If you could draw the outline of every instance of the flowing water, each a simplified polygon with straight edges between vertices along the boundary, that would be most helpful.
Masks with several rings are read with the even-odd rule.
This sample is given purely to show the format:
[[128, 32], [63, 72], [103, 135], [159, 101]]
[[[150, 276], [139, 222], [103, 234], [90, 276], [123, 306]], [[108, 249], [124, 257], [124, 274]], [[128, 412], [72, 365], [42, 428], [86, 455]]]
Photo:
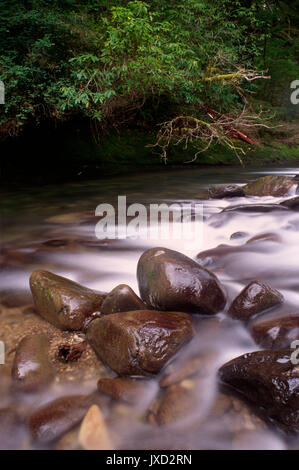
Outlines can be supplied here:
[[[221, 244], [240, 247], [209, 266], [221, 280], [230, 300], [252, 279], [267, 281], [284, 295], [285, 301], [279, 312], [298, 312], [299, 302], [299, 212], [285, 211], [220, 213], [226, 207], [239, 204], [280, 203], [284, 198], [265, 197], [235, 198], [204, 201], [202, 237], [187, 243], [182, 240], [153, 240], [144, 234], [144, 238], [131, 238], [119, 240], [98, 240], [95, 235], [96, 222], [95, 209], [100, 203], [108, 203], [117, 208], [117, 195], [127, 196], [127, 204], [140, 203], [148, 207], [151, 203], [195, 202], [197, 195], [210, 185], [229, 183], [245, 183], [260, 176], [269, 174], [293, 176], [299, 173], [299, 168], [265, 168], [261, 169], [221, 168], [180, 168], [88, 181], [41, 187], [26, 187], [3, 192], [1, 197], [2, 215], [2, 267], [0, 275], [1, 296], [10, 299], [24, 299], [23, 304], [30, 303], [28, 279], [34, 269], [46, 269], [76, 281], [88, 287], [102, 291], [109, 291], [119, 283], [129, 284], [137, 293], [136, 270], [137, 261], [144, 250], [154, 246], [163, 246], [178, 250], [193, 258], [201, 251], [211, 249]], [[237, 321], [225, 321], [225, 313], [220, 313], [217, 317], [221, 326], [210, 327], [200, 330], [197, 340], [182, 352], [179, 362], [195, 354], [208, 354], [209, 368], [203, 379], [190, 385], [189, 381], [183, 386], [196, 388], [196, 403], [192, 403], [192, 412], [175, 420], [168, 430], [147, 424], [142, 417], [157, 395], [157, 386], [149, 387], [147, 393], [128, 418], [125, 412], [117, 419], [117, 447], [122, 448], [232, 448], [255, 447], [283, 449], [291, 445], [291, 440], [277, 431], [247, 422], [226, 421], [226, 414], [215, 411], [217, 392], [216, 372], [219, 366], [238, 355], [259, 349], [244, 326]], [[265, 233], [274, 235], [245, 251], [241, 247], [251, 238]], [[74, 386], [73, 391], [84, 390], [84, 384]], [[244, 232], [240, 237], [230, 238], [235, 232]], [[0, 397], [0, 408], [8, 400]], [[63, 387], [59, 394], [67, 393]], [[51, 399], [49, 395], [40, 402]], [[228, 412], [238, 414], [236, 410]]]

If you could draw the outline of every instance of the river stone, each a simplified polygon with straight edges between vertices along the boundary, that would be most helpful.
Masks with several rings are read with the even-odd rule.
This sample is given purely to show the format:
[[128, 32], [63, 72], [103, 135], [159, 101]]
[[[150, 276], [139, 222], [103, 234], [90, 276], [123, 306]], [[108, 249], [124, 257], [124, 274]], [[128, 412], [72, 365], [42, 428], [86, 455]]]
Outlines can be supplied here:
[[137, 310], [142, 310], [146, 309], [146, 305], [142, 301], [129, 286], [124, 284], [120, 284], [113, 289], [107, 296], [103, 302], [101, 309], [101, 313], [104, 315], [115, 313], [122, 312]]
[[34, 439], [42, 443], [48, 443], [54, 441], [77, 425], [82, 420], [88, 409], [93, 404], [100, 404], [99, 402], [101, 398], [94, 395], [73, 395], [61, 397], [44, 405], [32, 414], [29, 419], [29, 423], [30, 431]]
[[141, 298], [150, 306], [158, 310], [190, 312], [205, 314], [214, 314], [222, 310], [225, 306], [226, 300], [224, 291], [220, 283], [215, 275], [201, 266], [195, 261], [176, 251], [165, 248], [155, 248], [145, 251], [139, 260], [137, 268], [137, 276]]
[[249, 183], [242, 188], [247, 196], [271, 196], [282, 197], [287, 195], [294, 184], [294, 181], [290, 178], [283, 176], [268, 175], [257, 179]]
[[168, 426], [194, 417], [194, 414], [198, 412], [199, 398], [199, 394], [195, 385], [190, 382], [190, 386], [184, 386], [184, 381], [183, 384], [174, 385], [168, 388], [165, 393], [157, 410], [156, 417], [156, 421], [161, 426]]
[[292, 363], [291, 356], [292, 350], [287, 349], [285, 350], [269, 350], [259, 351], [243, 355], [232, 360], [221, 367], [219, 371], [219, 376], [221, 381], [237, 390], [240, 393], [248, 400], [259, 407], [263, 407], [266, 414], [269, 418], [277, 422], [287, 431], [299, 432], [299, 367]]
[[162, 312], [151, 310], [141, 310], [104, 316], [93, 321], [90, 325], [87, 332], [87, 338], [102, 362], [120, 375], [150, 375], [158, 373], [177, 351], [193, 337], [194, 333], [193, 323], [191, 317], [183, 313], [173, 312]]
[[135, 404], [139, 402], [144, 396], [150, 384], [149, 380], [140, 379], [136, 379], [128, 377], [116, 377], [114, 378], [103, 378], [99, 379], [98, 384], [98, 390], [108, 395], [115, 400], [120, 400], [130, 404]]
[[16, 351], [12, 368], [13, 389], [26, 392], [31, 392], [47, 385], [54, 379], [54, 369], [48, 355], [49, 345], [48, 338], [44, 335], [40, 334], [40, 335], [27, 336], [21, 340]]
[[32, 273], [30, 280], [30, 284], [35, 306], [40, 315], [55, 326], [63, 330], [84, 330], [89, 322], [95, 317], [99, 315], [101, 305], [105, 296], [102, 294], [87, 288], [70, 280], [47, 271], [38, 270]]
[[236, 319], [247, 321], [254, 315], [271, 308], [283, 302], [283, 297], [281, 293], [267, 284], [259, 281], [253, 281], [249, 283], [233, 301], [228, 312], [230, 316]]
[[299, 211], [299, 196], [297, 196], [280, 203], [281, 207], [282, 206], [295, 211]]
[[245, 193], [242, 187], [235, 184], [229, 184], [225, 185], [213, 186], [208, 189], [209, 195], [211, 198], [215, 199], [219, 199], [229, 197], [241, 197], [245, 196]]
[[258, 318], [254, 320], [250, 326], [250, 330], [253, 337], [257, 344], [266, 349], [282, 349], [290, 347], [291, 343], [296, 340], [299, 340], [299, 313], [295, 313], [277, 318]]

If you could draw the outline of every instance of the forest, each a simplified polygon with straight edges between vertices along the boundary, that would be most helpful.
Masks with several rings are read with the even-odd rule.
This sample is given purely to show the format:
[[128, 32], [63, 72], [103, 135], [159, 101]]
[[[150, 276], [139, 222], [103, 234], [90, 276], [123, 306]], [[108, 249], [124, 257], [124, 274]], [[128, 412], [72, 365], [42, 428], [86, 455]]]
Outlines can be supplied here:
[[275, 140], [280, 144], [292, 147], [298, 144], [297, 127], [299, 108], [290, 102], [291, 85], [299, 76], [299, 2], [275, 0], [260, 1], [254, 0], [165, 0], [139, 1], [87, 0], [1, 0], [0, 50], [0, 77], [5, 87], [6, 103], [0, 107], [0, 135], [7, 149], [26, 138], [30, 141], [46, 129], [62, 129], [59, 139], [77, 127], [83, 127], [84, 138], [99, 148], [109, 142], [109, 136], [134, 130], [150, 148], [150, 152], [166, 161], [174, 146], [179, 146], [181, 163], [185, 160], [183, 153], [200, 163], [207, 151], [219, 145], [242, 160], [242, 155], [253, 146]]

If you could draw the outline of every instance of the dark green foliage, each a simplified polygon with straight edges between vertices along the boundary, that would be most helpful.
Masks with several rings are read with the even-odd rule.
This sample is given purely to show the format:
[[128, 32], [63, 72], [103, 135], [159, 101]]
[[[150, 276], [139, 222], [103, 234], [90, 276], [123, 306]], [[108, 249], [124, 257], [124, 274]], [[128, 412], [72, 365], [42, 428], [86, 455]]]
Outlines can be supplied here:
[[[17, 134], [28, 123], [38, 123], [45, 118], [57, 121], [79, 116], [104, 125], [118, 126], [137, 116], [140, 122], [155, 124], [181, 113], [198, 116], [204, 103], [224, 113], [241, 110], [248, 92], [257, 91], [256, 97], [268, 107], [281, 107], [284, 115], [296, 114], [287, 101], [290, 81], [299, 77], [298, 52], [299, 37], [298, 0], [289, 3], [273, 0], [263, 2], [251, 0], [152, 0], [148, 3], [141, 1], [77, 0], [0, 0], [0, 78], [6, 86], [6, 104], [0, 108], [0, 133], [4, 136]], [[272, 81], [249, 82], [244, 78], [246, 71], [267, 69], [273, 77]]]

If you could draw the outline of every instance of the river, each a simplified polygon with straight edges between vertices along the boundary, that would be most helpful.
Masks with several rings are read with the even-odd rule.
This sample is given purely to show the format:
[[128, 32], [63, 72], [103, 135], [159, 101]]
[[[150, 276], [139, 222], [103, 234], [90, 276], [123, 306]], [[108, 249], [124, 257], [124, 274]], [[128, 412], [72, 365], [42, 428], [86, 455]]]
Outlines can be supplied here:
[[[198, 195], [210, 185], [232, 183], [242, 184], [258, 177], [270, 174], [290, 176], [299, 175], [299, 168], [211, 168], [182, 168], [156, 171], [85, 181], [40, 187], [24, 186], [3, 191], [1, 195], [2, 230], [2, 267], [0, 275], [1, 297], [7, 299], [6, 305], [12, 308], [31, 302], [28, 282], [31, 272], [36, 269], [45, 269], [69, 278], [93, 289], [108, 292], [118, 284], [129, 284], [137, 293], [136, 268], [138, 260], [143, 251], [154, 246], [162, 246], [180, 251], [192, 258], [202, 251], [214, 248], [221, 244], [239, 247], [251, 238], [263, 234], [275, 234], [262, 248], [247, 251], [237, 250], [217, 264], [212, 262], [211, 269], [215, 272], [227, 291], [229, 298], [233, 298], [250, 280], [257, 279], [268, 282], [283, 294], [285, 301], [278, 313], [299, 311], [299, 242], [299, 213], [290, 211], [271, 211], [266, 213], [248, 212], [236, 212], [229, 217], [219, 215], [223, 209], [233, 205], [263, 203], [278, 203], [287, 198], [263, 197], [212, 199], [203, 202], [202, 237], [187, 242], [169, 239], [158, 240], [148, 237], [145, 230], [143, 238], [135, 238], [108, 240], [97, 240], [95, 233], [97, 219], [95, 215], [96, 206], [105, 203], [117, 208], [117, 196], [126, 196], [128, 205], [135, 203], [144, 204], [146, 208], [155, 203], [199, 203]], [[215, 356], [205, 382], [198, 393], [198, 400], [200, 404], [184, 423], [186, 430], [186, 448], [231, 448], [233, 440], [233, 448], [258, 448], [283, 449], [291, 445], [292, 440], [284, 437], [280, 432], [262, 428], [251, 434], [251, 425], [237, 428], [236, 432], [244, 432], [244, 439], [237, 442], [226, 434], [227, 423], [224, 418], [207, 418], [207, 411], [212, 405], [217, 392], [216, 377], [217, 368], [225, 362], [241, 354], [259, 349], [244, 326], [234, 320], [228, 328], [211, 330], [199, 337], [198, 352], [211, 351]], [[130, 426], [120, 447], [156, 448], [158, 444], [166, 449], [173, 437], [158, 430], [151, 431], [137, 420]], [[180, 447], [182, 440], [181, 427], [177, 426], [175, 431]], [[203, 432], [194, 423], [204, 422]], [[144, 400], [143, 409], [148, 406], [148, 400]], [[198, 436], [194, 440], [194, 428]], [[232, 238], [236, 232], [243, 232]], [[225, 315], [220, 312], [219, 319]]]

